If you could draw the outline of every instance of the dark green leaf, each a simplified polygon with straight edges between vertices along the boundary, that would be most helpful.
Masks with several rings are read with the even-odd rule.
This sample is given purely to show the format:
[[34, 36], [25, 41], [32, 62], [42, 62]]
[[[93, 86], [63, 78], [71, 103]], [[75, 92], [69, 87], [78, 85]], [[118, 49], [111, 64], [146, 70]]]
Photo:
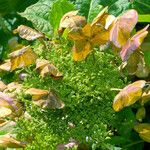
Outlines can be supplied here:
[[30, 6], [22, 13], [19, 14], [24, 17], [28, 20], [30, 20], [33, 24], [34, 27], [38, 30], [44, 33], [48, 36], [50, 36], [51, 32], [51, 26], [49, 22], [49, 11], [51, 7], [52, 3], [56, 0], [49, 1], [51, 0], [40, 0], [39, 2], [35, 4]]

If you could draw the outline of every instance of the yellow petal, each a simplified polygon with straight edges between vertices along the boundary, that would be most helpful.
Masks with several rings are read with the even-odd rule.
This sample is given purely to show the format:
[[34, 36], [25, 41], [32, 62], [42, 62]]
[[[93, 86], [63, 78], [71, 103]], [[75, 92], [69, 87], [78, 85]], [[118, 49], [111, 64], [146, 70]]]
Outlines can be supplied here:
[[11, 109], [5, 107], [1, 107], [0, 105], [0, 118], [4, 118], [10, 115], [11, 115], [12, 111]]
[[47, 65], [49, 64], [49, 61], [44, 59], [37, 59], [36, 62], [36, 69], [41, 70]]
[[35, 63], [37, 57], [36, 55], [29, 46], [25, 46], [27, 47], [23, 47], [23, 48], [13, 52], [10, 54], [9, 55], [9, 56], [11, 60], [11, 69], [12, 71], [16, 69], [17, 68], [21, 68], [29, 65]]
[[73, 50], [73, 59], [76, 61], [82, 61], [83, 60], [88, 56], [92, 49], [91, 44], [89, 42], [83, 41], [85, 42], [76, 42]]
[[140, 80], [135, 82], [131, 84], [130, 84], [121, 90], [117, 95], [114, 100], [113, 104], [113, 108], [115, 111], [119, 111], [123, 108], [129, 106], [133, 104], [138, 100], [141, 98], [142, 94], [142, 89], [145, 85], [146, 81], [142, 80]]
[[0, 82], [0, 90], [1, 92], [5, 90], [7, 87], [1, 80]]
[[142, 123], [134, 126], [134, 130], [139, 133], [139, 136], [145, 141], [150, 143], [150, 124], [148, 123]]

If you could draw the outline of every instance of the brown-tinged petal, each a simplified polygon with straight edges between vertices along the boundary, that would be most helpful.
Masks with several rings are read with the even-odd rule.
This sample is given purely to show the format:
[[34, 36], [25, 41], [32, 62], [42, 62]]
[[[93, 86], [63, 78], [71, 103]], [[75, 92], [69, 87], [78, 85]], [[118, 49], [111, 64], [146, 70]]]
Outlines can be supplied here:
[[49, 64], [49, 61], [44, 59], [37, 59], [36, 62], [36, 69], [41, 70], [47, 65]]
[[5, 63], [1, 64], [0, 67], [0, 71], [10, 71], [11, 69], [11, 64], [10, 59], [8, 60], [6, 60]]
[[43, 38], [44, 36], [45, 35], [29, 27], [24, 25], [19, 25], [21, 26], [17, 26], [19, 27], [12, 32], [16, 33], [14, 34], [19, 33], [19, 35], [21, 38], [31, 41], [29, 40], [34, 40], [39, 38]]
[[18, 141], [9, 135], [5, 135], [5, 136], [0, 137], [0, 147], [3, 148], [24, 148], [25, 146], [26, 145], [22, 142]]
[[30, 94], [32, 96], [32, 100], [34, 100], [35, 101], [40, 99], [48, 95], [49, 92], [46, 90], [39, 89], [33, 88], [31, 88], [27, 90], [26, 89], [25, 94]]
[[2, 92], [7, 88], [7, 84], [6, 86], [5, 83], [1, 81], [0, 82], [0, 92]]

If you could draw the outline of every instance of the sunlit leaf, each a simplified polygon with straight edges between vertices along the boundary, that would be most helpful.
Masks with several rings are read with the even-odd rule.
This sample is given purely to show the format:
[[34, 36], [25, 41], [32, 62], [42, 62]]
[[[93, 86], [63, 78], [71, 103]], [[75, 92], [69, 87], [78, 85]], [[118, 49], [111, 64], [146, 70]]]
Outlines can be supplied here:
[[19, 25], [21, 26], [17, 26], [19, 27], [13, 31], [14, 34], [18, 33], [21, 38], [25, 39], [31, 41], [29, 40], [34, 40], [39, 38], [43, 38], [44, 36], [45, 35], [29, 27], [24, 25]]
[[138, 20], [138, 15], [136, 11], [137, 10], [130, 9], [132, 10], [129, 10], [122, 15], [123, 16], [118, 17], [118, 18], [114, 24], [111, 30], [110, 35], [110, 40], [116, 47], [120, 48], [124, 45], [125, 45], [130, 36], [130, 34], [136, 24]]
[[140, 80], [135, 82], [131, 84], [130, 84], [121, 90], [116, 96], [113, 103], [113, 108], [115, 111], [119, 111], [123, 108], [129, 106], [133, 104], [141, 98], [142, 94], [142, 89], [145, 85], [146, 81], [142, 80]]
[[16, 69], [17, 68], [21, 68], [29, 65], [35, 63], [37, 57], [35, 53], [34, 53], [30, 47], [31, 46], [25, 46], [27, 47], [23, 47], [23, 48], [13, 52], [10, 54], [9, 55], [9, 56], [11, 60], [11, 69], [12, 71]]
[[26, 145], [22, 142], [18, 141], [10, 136], [8, 135], [0, 137], [0, 147], [3, 148], [24, 148], [25, 146]]
[[74, 6], [70, 1], [64, 0], [58, 0], [54, 2], [51, 9], [49, 14], [50, 18], [50, 24], [52, 25], [54, 33], [54, 36], [57, 32], [58, 27], [59, 28], [60, 21], [64, 14], [70, 11], [74, 10]]
[[71, 29], [77, 27], [84, 27], [86, 23], [86, 21], [85, 17], [81, 16], [79, 16], [77, 15], [78, 11], [72, 11], [67, 13], [61, 18], [59, 27], [58, 31], [61, 35], [63, 33], [64, 29], [68, 28]]
[[140, 123], [142, 124], [138, 124], [134, 126], [134, 130], [139, 133], [139, 136], [145, 141], [149, 143], [150, 143], [150, 124], [148, 123]]
[[49, 109], [47, 108], [54, 109], [60, 109], [64, 107], [65, 105], [55, 92], [51, 90], [48, 95], [47, 98], [38, 100], [39, 101], [34, 101], [34, 105], [35, 104], [39, 106], [44, 109]]
[[141, 122], [143, 118], [144, 120], [146, 113], [145, 107], [140, 107], [137, 111], [136, 115], [136, 119]]
[[128, 40], [126, 44], [123, 46], [121, 51], [120, 54], [122, 61], [126, 61], [134, 51], [138, 49], [142, 43], [144, 39], [147, 35], [148, 33], [147, 28], [148, 30], [149, 25], [146, 26], [146, 27], [136, 33], [132, 38]]
[[1, 92], [5, 90], [7, 87], [4, 82], [0, 81], [0, 90]]
[[31, 88], [25, 91], [26, 94], [30, 94], [32, 96], [32, 100], [36, 101], [43, 98], [44, 97], [48, 95], [48, 91], [46, 90], [39, 89], [33, 88]]

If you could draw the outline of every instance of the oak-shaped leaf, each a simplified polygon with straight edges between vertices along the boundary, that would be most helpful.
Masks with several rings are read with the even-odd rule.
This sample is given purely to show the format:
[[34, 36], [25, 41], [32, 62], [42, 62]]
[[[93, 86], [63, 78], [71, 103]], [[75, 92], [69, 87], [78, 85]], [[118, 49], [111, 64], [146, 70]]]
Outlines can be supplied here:
[[31, 46], [28, 46], [24, 47], [20, 49], [9, 54], [9, 55], [11, 62], [11, 71], [15, 70], [17, 68], [21, 68], [32, 64], [35, 63], [36, 59], [37, 59], [37, 55], [34, 53], [30, 47]]
[[55, 79], [61, 79], [63, 76], [64, 75], [60, 72], [59, 71], [54, 65], [47, 60], [43, 59], [37, 59], [36, 64], [36, 68], [40, 73], [41, 76], [44, 77], [49, 75]]
[[63, 14], [65, 15], [61, 18], [59, 28], [58, 30], [59, 34], [62, 34], [65, 28], [66, 30], [66, 28], [71, 29], [77, 27], [84, 27], [86, 25], [86, 21], [85, 17], [77, 15], [78, 11], [69, 11], [71, 12], [67, 12], [66, 14]]
[[59, 97], [57, 93], [56, 95], [56, 92], [52, 90], [50, 90], [48, 95], [45, 99], [41, 99], [37, 101], [34, 101], [33, 103], [39, 106], [44, 109], [60, 109], [64, 108], [65, 104], [63, 102]]
[[34, 40], [40, 38], [44, 38], [44, 34], [35, 30], [30, 27], [23, 25], [19, 25], [21, 26], [17, 26], [19, 27], [13, 31], [14, 34], [18, 33], [21, 38], [25, 39], [31, 41], [29, 40]]
[[147, 35], [148, 33], [147, 28], [148, 30], [149, 25], [147, 25], [147, 26], [136, 33], [132, 38], [128, 39], [127, 43], [123, 46], [121, 51], [120, 54], [122, 61], [126, 61], [135, 50], [138, 50], [144, 39]]
[[32, 96], [32, 100], [36, 101], [43, 98], [48, 95], [48, 91], [47, 90], [37, 89], [35, 88], [31, 88], [27, 90], [26, 89], [25, 94], [28, 94]]
[[125, 45], [127, 41], [130, 37], [130, 34], [133, 29], [138, 21], [138, 14], [136, 10], [132, 9], [130, 10], [129, 10], [123, 14], [124, 15], [118, 17], [111, 30], [110, 35], [110, 40], [116, 47], [120, 48], [124, 45]]
[[119, 92], [114, 99], [113, 104], [113, 108], [115, 111], [119, 111], [125, 107], [129, 106], [133, 104], [141, 98], [143, 90], [142, 92], [142, 90], [146, 83], [146, 81], [144, 80], [141, 80], [137, 81], [133, 83], [128, 85]]
[[141, 123], [139, 124], [138, 124], [134, 126], [134, 130], [139, 133], [139, 136], [145, 141], [149, 143], [150, 143], [150, 124], [148, 123]]
[[0, 148], [24, 148], [26, 144], [23, 142], [21, 142], [17, 140], [9, 135], [4, 135], [6, 136], [1, 136], [0, 139]]

